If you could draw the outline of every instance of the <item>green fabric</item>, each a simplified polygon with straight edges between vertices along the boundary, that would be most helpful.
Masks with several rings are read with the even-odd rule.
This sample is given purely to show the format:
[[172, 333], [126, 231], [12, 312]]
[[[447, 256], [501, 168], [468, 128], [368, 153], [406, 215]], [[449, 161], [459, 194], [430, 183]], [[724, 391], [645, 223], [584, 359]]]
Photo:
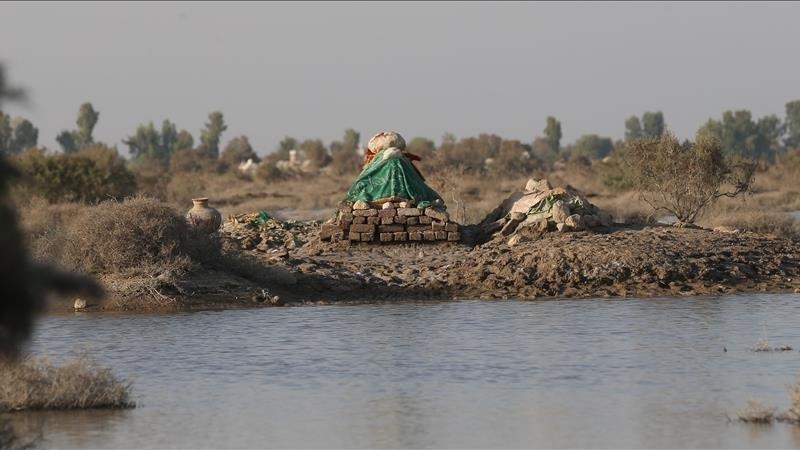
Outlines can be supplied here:
[[407, 158], [403, 157], [392, 157], [382, 161], [383, 151], [375, 155], [370, 163], [359, 175], [346, 194], [345, 201], [352, 202], [360, 200], [369, 202], [382, 201], [404, 201], [413, 200], [420, 207], [425, 207], [441, 197], [425, 183]]
[[265, 224], [268, 220], [272, 218], [267, 212], [261, 210], [257, 216], [248, 224], [250, 227], [257, 228]]
[[526, 214], [530, 215], [551, 210], [554, 203], [559, 200], [559, 196], [553, 194], [549, 194], [544, 198], [537, 203], [531, 206]]

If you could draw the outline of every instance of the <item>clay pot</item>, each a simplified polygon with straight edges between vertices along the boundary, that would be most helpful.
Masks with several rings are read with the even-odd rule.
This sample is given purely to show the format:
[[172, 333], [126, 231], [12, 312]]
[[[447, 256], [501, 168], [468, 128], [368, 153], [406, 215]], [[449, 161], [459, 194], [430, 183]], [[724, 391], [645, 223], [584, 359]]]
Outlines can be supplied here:
[[220, 212], [213, 208], [208, 206], [208, 198], [196, 198], [192, 200], [194, 206], [186, 213], [186, 218], [190, 226], [196, 230], [211, 233], [215, 231], [220, 227], [222, 219]]

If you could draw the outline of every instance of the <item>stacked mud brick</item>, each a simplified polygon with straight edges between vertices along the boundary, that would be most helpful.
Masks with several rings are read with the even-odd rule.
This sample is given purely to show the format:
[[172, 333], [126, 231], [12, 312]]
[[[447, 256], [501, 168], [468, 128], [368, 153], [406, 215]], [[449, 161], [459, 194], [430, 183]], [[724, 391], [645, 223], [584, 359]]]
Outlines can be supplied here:
[[458, 242], [462, 238], [459, 225], [449, 220], [449, 214], [440, 207], [409, 207], [405, 204], [388, 202], [378, 206], [370, 205], [365, 202], [357, 202], [353, 204], [341, 204], [335, 222], [323, 224], [320, 230], [320, 239], [324, 241], [339, 242], [339, 241], [381, 243], [403, 242], [446, 241]]

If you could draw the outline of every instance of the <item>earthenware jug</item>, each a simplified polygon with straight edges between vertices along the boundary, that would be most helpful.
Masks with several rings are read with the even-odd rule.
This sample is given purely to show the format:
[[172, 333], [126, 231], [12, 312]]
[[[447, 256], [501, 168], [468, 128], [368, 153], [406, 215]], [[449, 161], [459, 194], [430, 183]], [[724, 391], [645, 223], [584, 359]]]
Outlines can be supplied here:
[[186, 218], [190, 226], [196, 230], [211, 233], [215, 231], [220, 227], [222, 218], [220, 212], [213, 208], [208, 206], [208, 198], [192, 198], [193, 206], [186, 214]]

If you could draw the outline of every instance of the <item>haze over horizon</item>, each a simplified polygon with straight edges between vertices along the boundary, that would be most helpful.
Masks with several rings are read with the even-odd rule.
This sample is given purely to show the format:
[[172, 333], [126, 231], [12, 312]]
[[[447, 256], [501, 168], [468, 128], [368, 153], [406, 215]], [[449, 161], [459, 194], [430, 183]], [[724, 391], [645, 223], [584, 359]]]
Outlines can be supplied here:
[[393, 128], [408, 139], [421, 135], [439, 143], [444, 132], [463, 138], [485, 132], [529, 143], [544, 130], [547, 115], [561, 121], [565, 144], [587, 133], [622, 139], [626, 117], [662, 110], [667, 126], [681, 138], [690, 138], [708, 118], [718, 119], [725, 110], [749, 109], [755, 118], [773, 114], [783, 119], [785, 102], [800, 99], [800, 58], [795, 57], [800, 39], [800, 3], [767, 2], [639, 3], [550, 2], [300, 3], [183, 3], [3, 2], [0, 6], [0, 63], [5, 64], [8, 81], [29, 91], [28, 104], [5, 104], [7, 114], [29, 118], [39, 129], [39, 144], [57, 150], [55, 137], [61, 130], [74, 128], [79, 104], [88, 101], [100, 112], [94, 140], [118, 146], [121, 154], [128, 155], [122, 139], [133, 134], [139, 124], [167, 119], [198, 137], [210, 111], [221, 110], [229, 127], [222, 137], [223, 144], [240, 135], [247, 135], [258, 154], [272, 151], [284, 136], [322, 139], [326, 144], [341, 139], [346, 127], [361, 131], [362, 145], [376, 132]]

